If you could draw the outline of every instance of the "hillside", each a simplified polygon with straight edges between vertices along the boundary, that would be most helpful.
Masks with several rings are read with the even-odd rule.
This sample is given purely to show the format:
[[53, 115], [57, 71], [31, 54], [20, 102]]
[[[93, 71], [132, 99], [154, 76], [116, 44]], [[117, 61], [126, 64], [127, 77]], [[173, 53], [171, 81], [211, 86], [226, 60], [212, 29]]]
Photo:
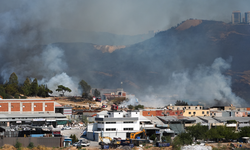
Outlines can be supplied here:
[[[74, 81], [76, 86], [82, 78], [89, 83], [93, 88], [117, 88], [121, 87], [132, 94], [135, 94], [142, 101], [151, 104], [153, 100], [158, 100], [156, 104], [161, 106], [167, 103], [171, 103], [178, 99], [189, 101], [195, 101], [212, 105], [219, 102], [223, 104], [241, 104], [250, 102], [250, 95], [248, 93], [250, 78], [250, 60], [248, 57], [250, 53], [249, 49], [250, 45], [250, 26], [242, 24], [238, 25], [234, 25], [216, 21], [200, 20], [187, 20], [168, 30], [157, 33], [154, 37], [132, 45], [122, 46], [108, 46], [89, 43], [77, 42], [73, 43], [58, 42], [46, 49], [46, 45], [42, 46], [37, 46], [27, 49], [26, 46], [22, 49], [17, 45], [12, 44], [6, 45], [2, 49], [19, 49], [16, 53], [7, 54], [7, 51], [3, 51], [4, 59], [0, 60], [2, 64], [2, 77], [9, 76], [8, 71], [14, 70], [19, 76], [20, 81], [28, 76], [35, 77], [40, 80], [44, 78], [49, 79], [63, 72], [67, 73], [70, 80], [64, 78], [62, 85]], [[6, 64], [3, 62], [11, 62]]]

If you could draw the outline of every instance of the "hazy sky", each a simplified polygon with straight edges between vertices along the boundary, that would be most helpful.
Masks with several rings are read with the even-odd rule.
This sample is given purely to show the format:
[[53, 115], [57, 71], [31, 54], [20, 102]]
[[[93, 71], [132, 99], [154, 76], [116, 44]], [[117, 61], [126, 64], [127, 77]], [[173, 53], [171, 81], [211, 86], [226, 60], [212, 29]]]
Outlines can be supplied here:
[[135, 34], [146, 33], [150, 30], [165, 30], [187, 19], [192, 18], [223, 21], [230, 22], [232, 11], [239, 10], [243, 13], [250, 10], [250, 0], [45, 0], [41, 1], [35, 0], [0, 0], [0, 12], [2, 13], [12, 11], [21, 10], [24, 14], [33, 13], [33, 17], [35, 16], [44, 21], [48, 24], [47, 28], [53, 28], [57, 27], [62, 28], [89, 31], [94, 31], [109, 32], [119, 34], [126, 34], [131, 35]]

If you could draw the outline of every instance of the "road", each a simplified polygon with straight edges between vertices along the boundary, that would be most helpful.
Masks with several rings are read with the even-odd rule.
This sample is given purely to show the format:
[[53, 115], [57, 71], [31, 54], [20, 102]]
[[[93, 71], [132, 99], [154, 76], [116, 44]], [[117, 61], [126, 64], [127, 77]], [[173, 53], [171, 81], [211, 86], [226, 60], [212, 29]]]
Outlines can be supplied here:
[[100, 148], [99, 143], [95, 141], [91, 141], [87, 139], [85, 138], [87, 137], [81, 137], [81, 136], [83, 132], [83, 131], [86, 127], [81, 128], [81, 129], [78, 127], [72, 127], [72, 129], [70, 130], [62, 130], [61, 133], [64, 137], [65, 136], [70, 137], [71, 133], [73, 135], [75, 134], [78, 139], [81, 139], [85, 141], [89, 141], [90, 143], [89, 149], [90, 148], [95, 148], [93, 149], [98, 148], [98, 149]]

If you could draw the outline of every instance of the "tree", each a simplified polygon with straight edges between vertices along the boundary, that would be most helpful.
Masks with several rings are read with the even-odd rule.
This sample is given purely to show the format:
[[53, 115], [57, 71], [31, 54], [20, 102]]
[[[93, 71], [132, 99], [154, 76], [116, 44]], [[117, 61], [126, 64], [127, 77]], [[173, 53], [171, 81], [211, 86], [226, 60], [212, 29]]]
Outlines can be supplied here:
[[241, 130], [239, 134], [240, 134], [241, 137], [250, 137], [250, 127], [243, 127], [239, 130]]
[[206, 133], [208, 131], [208, 127], [207, 126], [203, 126], [199, 123], [190, 127], [186, 127], [188, 128], [186, 129], [189, 134], [190, 132], [190, 135], [196, 139], [204, 139], [206, 136], [205, 132]]
[[128, 109], [132, 110], [134, 107], [133, 105], [128, 105]]
[[27, 77], [23, 84], [23, 86], [21, 88], [24, 95], [29, 96], [31, 93], [31, 86], [30, 79]]
[[180, 100], [177, 100], [175, 104], [175, 106], [188, 106], [188, 103], [184, 101]]
[[134, 110], [144, 109], [144, 105], [139, 105], [141, 104], [138, 105], [134, 107], [136, 109]]
[[67, 92], [71, 92], [71, 89], [62, 85], [58, 85], [58, 89], [55, 90], [58, 92], [62, 92], [63, 94], [64, 97], [64, 93]]
[[91, 86], [89, 85], [88, 84], [86, 81], [82, 80], [79, 82], [79, 86], [82, 88], [83, 92], [82, 93], [83, 97], [88, 97], [88, 93], [90, 92]]
[[10, 75], [9, 80], [9, 84], [14, 84], [12, 85], [18, 86], [18, 77], [17, 76], [14, 72]]
[[99, 97], [100, 96], [100, 92], [96, 89], [95, 88], [94, 95], [95, 97]]
[[44, 84], [40, 85], [39, 84], [38, 96], [44, 97], [48, 97], [50, 93], [51, 94], [54, 92], [47, 88], [47, 85], [42, 85]]
[[37, 96], [39, 88], [38, 83], [36, 77], [31, 84], [31, 95], [36, 96]]

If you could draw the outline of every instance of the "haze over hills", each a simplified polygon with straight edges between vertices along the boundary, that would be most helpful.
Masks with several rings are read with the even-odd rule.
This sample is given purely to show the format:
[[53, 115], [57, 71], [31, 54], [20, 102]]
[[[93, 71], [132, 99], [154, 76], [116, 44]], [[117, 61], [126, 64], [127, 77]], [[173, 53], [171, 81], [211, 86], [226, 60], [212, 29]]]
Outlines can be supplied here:
[[141, 42], [154, 36], [154, 33], [143, 34], [137, 35], [119, 35], [110, 33], [100, 32], [83, 31], [64, 29], [51, 29], [49, 30], [43, 31], [43, 44], [47, 44], [59, 42], [64, 42], [68, 43], [77, 42], [91, 43], [99, 45], [112, 45], [110, 46], [117, 45], [131, 45], [136, 43]]
[[[161, 106], [178, 99], [189, 101], [197, 101], [211, 105], [218, 103], [222, 103], [238, 105], [243, 105], [248, 104], [250, 100], [250, 96], [247, 92], [249, 88], [249, 71], [250, 69], [248, 55], [249, 55], [250, 25], [233, 25], [222, 22], [203, 20], [188, 20], [168, 30], [160, 32], [153, 37], [142, 42], [127, 46], [124, 48], [119, 46], [119, 50], [105, 51], [101, 51], [96, 43], [68, 43], [60, 42], [48, 45], [38, 46], [28, 49], [23, 48], [22, 51], [12, 51], [11, 55], [7, 52], [3, 51], [6, 57], [2, 59], [1, 76], [5, 81], [14, 70], [22, 82], [27, 76], [36, 77], [42, 82], [48, 84], [49, 88], [63, 81], [63, 84], [72, 83], [70, 86], [76, 89], [79, 81], [83, 79], [89, 83], [93, 88], [120, 88], [123, 81], [122, 87], [127, 91], [137, 96], [144, 102], [152, 103], [152, 100], [157, 100], [155, 105]], [[16, 48], [19, 46], [10, 46], [6, 45], [3, 49]]]

